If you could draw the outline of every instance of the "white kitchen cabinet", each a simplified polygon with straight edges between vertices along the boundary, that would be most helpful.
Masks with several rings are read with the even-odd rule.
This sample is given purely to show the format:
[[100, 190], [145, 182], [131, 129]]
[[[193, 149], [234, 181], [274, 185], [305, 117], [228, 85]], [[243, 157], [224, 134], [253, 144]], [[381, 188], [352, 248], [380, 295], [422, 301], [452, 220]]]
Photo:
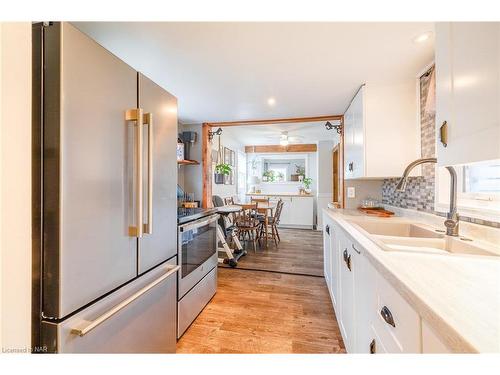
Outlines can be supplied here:
[[[438, 164], [442, 166], [453, 165], [500, 158], [500, 22], [463, 22], [461, 23], [436, 23], [436, 30], [435, 64], [436, 68], [436, 143]], [[446, 121], [448, 138], [445, 146], [441, 140], [441, 128]]]
[[291, 224], [302, 227], [307, 227], [312, 229], [313, 225], [313, 205], [314, 201], [312, 197], [291, 197], [292, 217], [292, 222]]
[[377, 301], [373, 324], [375, 330], [378, 336], [386, 350], [391, 353], [419, 353], [421, 350], [421, 320], [418, 314], [404, 299], [396, 290], [380, 273], [376, 273], [376, 279]]
[[340, 311], [338, 309], [338, 302], [340, 298], [339, 294], [340, 282], [340, 266], [339, 235], [340, 227], [332, 222], [330, 229], [330, 267], [331, 271], [330, 278], [330, 286], [332, 297], [332, 299], [336, 314], [340, 314]]
[[292, 197], [282, 197], [284, 204], [281, 215], [280, 222], [280, 226], [286, 227], [303, 228], [313, 229], [313, 206], [314, 202], [313, 197], [298, 197], [294, 196]]
[[364, 249], [358, 245], [352, 242], [351, 246], [356, 255], [356, 262], [354, 272], [354, 285], [355, 291], [354, 296], [356, 330], [355, 353], [370, 353], [372, 341], [376, 339], [372, 333], [373, 329], [372, 324], [373, 318], [376, 314], [377, 303], [376, 278], [376, 271], [363, 253]]
[[[338, 322], [346, 349], [349, 353], [421, 353], [422, 341], [422, 325], [420, 316], [382, 275], [373, 267], [366, 255], [366, 250], [361, 246], [334, 220], [325, 213], [324, 218], [324, 227], [325, 275]], [[429, 350], [444, 350], [435, 343], [440, 341], [424, 330], [424, 338], [427, 334], [427, 344], [422, 345]], [[327, 227], [329, 234], [325, 232]]]
[[344, 173], [345, 179], [371, 178], [380, 178], [401, 176], [406, 166], [412, 161], [420, 157], [420, 126], [417, 121], [418, 107], [416, 92], [416, 84], [413, 78], [400, 83], [382, 85], [366, 84], [361, 87], [350, 104], [344, 115]]
[[276, 205], [280, 198], [284, 203], [280, 219], [280, 226], [287, 227], [312, 229], [314, 224], [314, 198], [311, 196], [294, 196], [274, 194], [265, 195], [259, 194], [261, 195], [250, 195], [250, 198], [269, 199], [272, 204]]

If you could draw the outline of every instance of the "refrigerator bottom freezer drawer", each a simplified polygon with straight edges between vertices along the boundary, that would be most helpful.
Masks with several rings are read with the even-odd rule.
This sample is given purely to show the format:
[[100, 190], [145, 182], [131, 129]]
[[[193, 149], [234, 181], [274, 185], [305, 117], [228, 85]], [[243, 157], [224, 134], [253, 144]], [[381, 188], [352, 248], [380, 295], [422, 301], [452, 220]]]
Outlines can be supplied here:
[[176, 347], [176, 326], [177, 274], [176, 257], [143, 275], [136, 280], [60, 323], [42, 322], [42, 329], [44, 342], [49, 348], [61, 353], [175, 353]]
[[177, 336], [179, 339], [215, 294], [217, 287], [217, 267], [214, 267], [211, 271], [182, 298], [178, 303], [178, 325]]

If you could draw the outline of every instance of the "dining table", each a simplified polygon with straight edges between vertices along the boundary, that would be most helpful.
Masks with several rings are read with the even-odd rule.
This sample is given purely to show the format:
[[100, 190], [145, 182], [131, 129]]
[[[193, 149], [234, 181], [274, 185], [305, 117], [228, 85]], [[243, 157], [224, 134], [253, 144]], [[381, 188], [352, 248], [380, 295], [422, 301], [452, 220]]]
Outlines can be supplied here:
[[269, 217], [273, 215], [274, 209], [276, 208], [276, 204], [269, 202], [259, 202], [244, 201], [240, 202], [235, 202], [233, 205], [240, 206], [243, 211], [246, 210], [252, 209], [256, 207], [257, 213], [260, 213], [264, 215], [264, 229], [265, 237], [264, 235], [265, 248], [268, 249], [268, 233]]

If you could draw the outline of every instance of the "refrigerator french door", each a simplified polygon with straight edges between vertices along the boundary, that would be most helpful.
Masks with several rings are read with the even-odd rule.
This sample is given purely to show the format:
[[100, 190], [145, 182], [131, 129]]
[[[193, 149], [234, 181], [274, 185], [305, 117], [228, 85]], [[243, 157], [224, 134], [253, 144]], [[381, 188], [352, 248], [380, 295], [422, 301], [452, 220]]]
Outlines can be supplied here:
[[[176, 242], [176, 201], [177, 169], [175, 153], [177, 128], [176, 98], [136, 71], [69, 23], [51, 23], [33, 25], [34, 108], [33, 129], [38, 136], [39, 144], [34, 143], [34, 171], [38, 172], [40, 195], [34, 197], [34, 207], [39, 208], [40, 223], [34, 223], [39, 246], [34, 246], [34, 258], [39, 267], [35, 290], [39, 290], [39, 305], [34, 306], [40, 318], [39, 331], [33, 334], [49, 351], [64, 352], [109, 352], [117, 350], [128, 352], [143, 352], [147, 335], [154, 335], [154, 330], [166, 333], [156, 346], [148, 346], [148, 351], [175, 351], [175, 314]], [[154, 316], [148, 315], [147, 308], [157, 311]], [[123, 345], [115, 344], [119, 335]], [[140, 319], [147, 319], [141, 324], [133, 323]]]

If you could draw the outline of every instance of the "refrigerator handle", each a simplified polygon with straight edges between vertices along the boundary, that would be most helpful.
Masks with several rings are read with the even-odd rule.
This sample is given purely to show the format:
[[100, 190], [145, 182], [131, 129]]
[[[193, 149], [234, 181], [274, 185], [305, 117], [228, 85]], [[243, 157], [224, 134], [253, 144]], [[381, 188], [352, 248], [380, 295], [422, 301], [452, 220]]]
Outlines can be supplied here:
[[143, 162], [143, 110], [139, 107], [134, 109], [130, 109], [125, 112], [125, 121], [135, 121], [135, 138], [136, 144], [135, 148], [136, 156], [136, 164], [134, 180], [135, 190], [135, 208], [136, 206], [135, 214], [135, 226], [129, 226], [129, 236], [140, 238], [143, 234], [143, 192], [142, 188]]
[[147, 223], [144, 224], [143, 227], [144, 234], [152, 234], [153, 224], [153, 147], [154, 143], [153, 136], [153, 113], [145, 113], [144, 116], [143, 123], [148, 125], [148, 177], [147, 181], [148, 201], [148, 216]]
[[166, 279], [170, 276], [176, 273], [180, 268], [180, 266], [170, 266], [171, 268], [164, 274], [132, 295], [106, 312], [87, 324], [84, 328], [73, 328], [70, 333], [77, 335], [81, 337], [85, 335], [92, 330], [104, 322], [112, 316], [117, 313], [128, 305], [133, 302], [147, 292]]

